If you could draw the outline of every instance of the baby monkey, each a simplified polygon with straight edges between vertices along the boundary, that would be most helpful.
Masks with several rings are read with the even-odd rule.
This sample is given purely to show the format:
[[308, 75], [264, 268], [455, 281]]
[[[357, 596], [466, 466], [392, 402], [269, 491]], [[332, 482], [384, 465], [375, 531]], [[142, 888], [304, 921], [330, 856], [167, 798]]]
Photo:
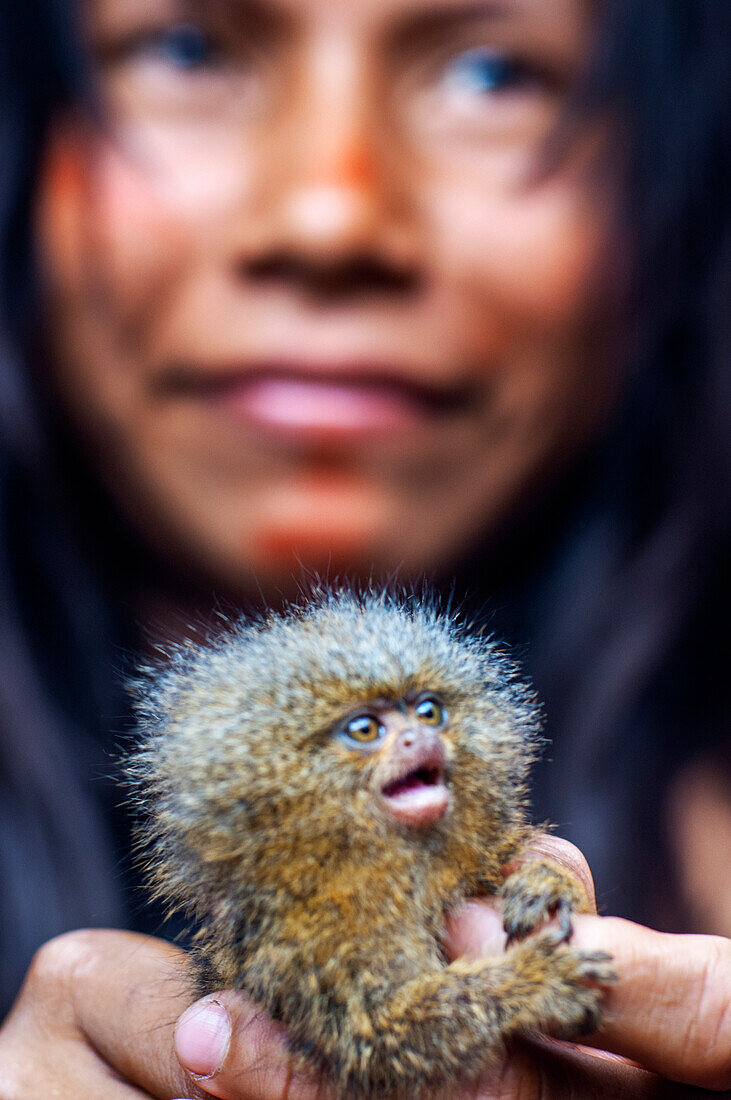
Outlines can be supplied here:
[[[504, 869], [535, 835], [525, 819], [525, 780], [538, 735], [533, 699], [495, 646], [417, 597], [324, 590], [311, 601], [255, 623], [240, 622], [208, 647], [182, 647], [168, 667], [139, 686], [142, 727], [148, 736], [132, 768], [149, 820], [142, 837], [153, 891], [193, 919], [201, 991], [239, 988], [285, 1026], [291, 1049], [303, 1064], [324, 1071], [339, 1096], [357, 1098], [430, 1096], [475, 1078], [500, 1056], [505, 1039], [536, 1028], [570, 1037], [594, 1030], [600, 1022], [601, 986], [614, 980], [607, 955], [568, 949], [571, 912], [587, 905], [579, 882], [549, 862], [531, 861], [506, 877]], [[467, 896], [501, 895], [509, 946], [502, 955], [449, 963], [444, 954], [445, 916]], [[558, 922], [539, 930], [551, 914]]]

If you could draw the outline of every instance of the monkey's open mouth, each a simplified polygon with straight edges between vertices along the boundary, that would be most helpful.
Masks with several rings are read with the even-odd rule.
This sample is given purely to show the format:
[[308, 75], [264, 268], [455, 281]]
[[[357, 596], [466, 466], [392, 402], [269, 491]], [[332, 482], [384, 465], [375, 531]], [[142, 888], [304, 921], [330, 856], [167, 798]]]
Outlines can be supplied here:
[[403, 824], [414, 826], [424, 826], [432, 824], [441, 819], [448, 810], [450, 802], [450, 793], [445, 780], [444, 767], [427, 765], [415, 768], [398, 778], [386, 784], [381, 791], [382, 797], [390, 812]]
[[420, 767], [410, 772], [405, 776], [390, 783], [385, 786], [382, 793], [387, 797], [397, 796], [405, 792], [424, 787], [434, 786], [443, 781], [441, 769], [434, 767]]

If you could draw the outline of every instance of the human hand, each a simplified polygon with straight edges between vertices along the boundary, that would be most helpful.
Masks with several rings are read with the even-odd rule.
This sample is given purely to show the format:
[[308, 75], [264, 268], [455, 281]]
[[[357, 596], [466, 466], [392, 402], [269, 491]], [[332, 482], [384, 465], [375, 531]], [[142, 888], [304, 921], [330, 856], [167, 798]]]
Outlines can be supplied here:
[[[731, 940], [708, 936], [668, 936], [619, 919], [582, 914], [573, 917], [572, 948], [609, 951], [621, 980], [607, 991], [604, 1023], [599, 1034], [585, 1040], [585, 1046], [536, 1037], [514, 1043], [502, 1064], [484, 1077], [480, 1085], [464, 1089], [463, 1100], [514, 1100], [533, 1096], [558, 1100], [603, 1095], [620, 1100], [697, 1097], [699, 1087], [719, 1090], [731, 1088], [731, 1019], [727, 1010], [731, 999]], [[231, 993], [215, 998], [228, 1010], [233, 1038], [218, 1058], [206, 1044], [199, 1014], [210, 1002], [210, 997], [189, 1010], [178, 1033], [178, 1049], [188, 1067], [211, 1075], [200, 1084], [219, 1100], [241, 1100], [237, 1085], [252, 1063], [237, 1038], [251, 1028], [251, 1010]], [[468, 902], [449, 922], [451, 956], [500, 953], [506, 944], [498, 900]], [[266, 1055], [259, 1063], [263, 1071], [258, 1091], [244, 1094], [262, 1100], [318, 1100], [327, 1093], [295, 1076], [288, 1093], [280, 1075], [274, 1085], [263, 1067], [277, 1067], [276, 1037], [260, 1019], [255, 1033]], [[550, 858], [582, 880], [594, 911], [594, 888], [588, 866], [578, 849], [556, 837], [543, 836], [527, 858]]]
[[[63, 935], [43, 946], [35, 958], [13, 1009], [0, 1030], [0, 1100], [134, 1100], [207, 1097], [181, 1065], [175, 1053], [175, 1022], [189, 1007], [193, 996], [189, 961], [183, 951], [160, 940], [118, 931], [81, 931]], [[328, 1094], [313, 1081], [293, 1082], [280, 1031], [240, 996], [224, 993], [236, 1037], [225, 1063], [230, 1094], [239, 1100], [325, 1100]]]
[[[225, 1100], [336, 1100], [322, 1082], [294, 1073], [279, 1030], [241, 996], [229, 991], [190, 1005], [189, 963], [181, 950], [156, 940], [119, 932], [78, 932], [54, 940], [38, 954], [15, 1007], [0, 1034], [0, 1096], [6, 1100], [45, 1100], [51, 1094], [59, 1100], [136, 1100], [215, 1096]], [[639, 1060], [663, 1075], [717, 1090], [731, 1086], [731, 1036], [727, 1008], [731, 983], [731, 942], [715, 937], [667, 937], [614, 918], [575, 917], [575, 946], [612, 951], [622, 980], [608, 993], [605, 1025], [593, 1044]], [[473, 1100], [531, 1096], [570, 1098], [601, 1094], [618, 1098], [691, 1097], [697, 1092], [662, 1082], [661, 1077], [598, 1051], [548, 1040], [526, 1040], [514, 1045], [504, 1063], [476, 1087], [464, 1091]], [[502, 947], [501, 921], [495, 903], [471, 902], [450, 922], [453, 954], [498, 952]], [[544, 839], [537, 854], [565, 862], [591, 887], [588, 870], [575, 849], [553, 837]]]
[[0, 1097], [4, 1100], [80, 1100], [140, 1100], [150, 1097], [200, 1096], [174, 1056], [173, 1035], [175, 1020], [191, 1000], [188, 962], [184, 952], [156, 939], [115, 931], [81, 931], [59, 936], [37, 952], [13, 1009], [0, 1030]]
[[[592, 878], [586, 860], [572, 844], [544, 834], [527, 857], [549, 858], [573, 873], [583, 883], [594, 913], [573, 915], [572, 949], [609, 952], [620, 981], [606, 990], [603, 1025], [598, 1033], [584, 1039], [581, 1045], [536, 1038], [520, 1040], [496, 1075], [488, 1076], [474, 1100], [531, 1096], [564, 1098], [606, 1095], [618, 1098], [697, 1097], [698, 1089], [731, 1090], [731, 940], [717, 936], [663, 934], [618, 918], [596, 916]], [[476, 957], [503, 951], [505, 940], [498, 900], [470, 901], [450, 919], [449, 953]]]

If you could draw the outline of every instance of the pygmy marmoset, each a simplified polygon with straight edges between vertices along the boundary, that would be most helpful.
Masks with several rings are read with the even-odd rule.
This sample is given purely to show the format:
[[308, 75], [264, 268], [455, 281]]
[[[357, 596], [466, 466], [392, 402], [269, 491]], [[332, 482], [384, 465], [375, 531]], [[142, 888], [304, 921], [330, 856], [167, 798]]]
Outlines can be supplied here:
[[[148, 818], [143, 840], [152, 888], [174, 908], [184, 909], [198, 928], [194, 940], [202, 990], [240, 989], [285, 1026], [292, 1052], [329, 1077], [338, 1095], [361, 1098], [429, 1095], [479, 1075], [501, 1053], [504, 1040], [517, 1033], [548, 1028], [570, 1038], [599, 1024], [602, 989], [613, 977], [606, 954], [584, 954], [567, 947], [571, 911], [587, 905], [579, 882], [548, 862], [532, 860], [507, 877], [504, 870], [534, 836], [526, 820], [525, 779], [538, 737], [533, 698], [493, 643], [464, 629], [455, 619], [416, 597], [324, 591], [316, 599], [257, 622], [239, 622], [207, 646], [182, 646], [166, 667], [138, 685], [144, 744], [132, 768]], [[445, 915], [469, 895], [501, 894], [509, 945], [503, 955], [449, 963], [444, 954]], [[558, 914], [558, 928], [539, 929], [550, 914]]]

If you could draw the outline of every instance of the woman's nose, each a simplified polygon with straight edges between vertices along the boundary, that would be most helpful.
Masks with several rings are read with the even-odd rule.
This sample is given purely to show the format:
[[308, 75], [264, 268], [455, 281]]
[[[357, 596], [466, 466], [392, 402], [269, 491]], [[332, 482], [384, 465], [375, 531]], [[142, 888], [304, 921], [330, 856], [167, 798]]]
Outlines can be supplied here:
[[[343, 148], [334, 151], [315, 171], [300, 179], [292, 179], [282, 207], [283, 229], [292, 245], [300, 252], [314, 258], [329, 258], [338, 254], [369, 251], [377, 240], [382, 230], [380, 223], [384, 215], [383, 199], [372, 152], [354, 134], [349, 143], [343, 142]], [[350, 164], [359, 161], [365, 166], [358, 177], [350, 171]]]
[[[391, 285], [411, 285], [419, 246], [415, 212], [409, 201], [409, 179], [405, 151], [389, 138], [386, 106], [365, 57], [337, 39], [313, 45], [304, 60], [293, 100], [283, 111], [269, 140], [277, 144], [261, 199], [263, 235], [259, 237], [259, 255], [254, 260], [255, 270], [268, 275], [297, 272], [301, 278], [309, 272], [358, 267], [361, 275], [378, 276], [378, 269]], [[281, 261], [272, 267], [274, 256]]]

